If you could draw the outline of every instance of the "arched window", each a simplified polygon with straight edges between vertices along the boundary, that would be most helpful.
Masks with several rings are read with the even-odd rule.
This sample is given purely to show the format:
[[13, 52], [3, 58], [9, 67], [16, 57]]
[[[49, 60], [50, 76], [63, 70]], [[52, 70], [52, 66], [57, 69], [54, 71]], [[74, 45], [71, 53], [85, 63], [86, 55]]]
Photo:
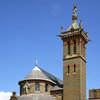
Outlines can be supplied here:
[[70, 42], [68, 42], [68, 55], [70, 55]]
[[70, 72], [70, 68], [68, 64], [68, 74]]
[[74, 72], [76, 72], [76, 65], [74, 63]]
[[35, 91], [40, 91], [40, 87], [39, 83], [35, 83]]
[[45, 92], [48, 92], [48, 84], [46, 84], [45, 87]]
[[95, 99], [97, 96], [97, 94], [95, 90], [93, 94], [94, 96]]
[[76, 41], [74, 41], [74, 54], [76, 54]]

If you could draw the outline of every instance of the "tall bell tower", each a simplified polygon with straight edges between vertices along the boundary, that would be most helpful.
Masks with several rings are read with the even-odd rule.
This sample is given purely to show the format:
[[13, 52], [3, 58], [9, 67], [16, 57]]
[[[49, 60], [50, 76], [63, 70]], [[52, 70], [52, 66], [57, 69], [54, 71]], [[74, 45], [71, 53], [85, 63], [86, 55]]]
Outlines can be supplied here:
[[86, 45], [88, 42], [88, 32], [84, 32], [83, 28], [82, 27], [82, 22], [81, 20], [78, 27], [77, 22], [77, 8], [76, 4], [74, 4], [73, 11], [72, 19], [73, 21], [71, 25], [68, 29], [67, 31], [63, 32], [63, 27], [61, 27], [61, 33], [62, 34], [58, 35], [63, 41], [63, 86], [64, 84], [63, 89], [63, 100], [86, 100]]

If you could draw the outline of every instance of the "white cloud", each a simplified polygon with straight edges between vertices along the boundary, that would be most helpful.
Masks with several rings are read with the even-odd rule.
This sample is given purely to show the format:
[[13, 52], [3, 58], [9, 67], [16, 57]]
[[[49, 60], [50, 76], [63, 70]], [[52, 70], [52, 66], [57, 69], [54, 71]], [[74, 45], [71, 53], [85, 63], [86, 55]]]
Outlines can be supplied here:
[[0, 92], [0, 100], [9, 100], [11, 95], [13, 94], [9, 92]]

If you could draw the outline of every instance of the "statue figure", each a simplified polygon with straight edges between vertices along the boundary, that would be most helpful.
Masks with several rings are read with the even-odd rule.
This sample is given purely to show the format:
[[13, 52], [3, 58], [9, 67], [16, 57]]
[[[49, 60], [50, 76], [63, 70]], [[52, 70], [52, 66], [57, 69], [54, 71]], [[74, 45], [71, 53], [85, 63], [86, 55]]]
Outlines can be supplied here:
[[25, 89], [26, 94], [28, 94], [28, 90], [30, 89], [30, 84], [27, 82], [26, 82], [23, 88]]
[[73, 14], [76, 15], [77, 7], [76, 3], [75, 2], [73, 9]]

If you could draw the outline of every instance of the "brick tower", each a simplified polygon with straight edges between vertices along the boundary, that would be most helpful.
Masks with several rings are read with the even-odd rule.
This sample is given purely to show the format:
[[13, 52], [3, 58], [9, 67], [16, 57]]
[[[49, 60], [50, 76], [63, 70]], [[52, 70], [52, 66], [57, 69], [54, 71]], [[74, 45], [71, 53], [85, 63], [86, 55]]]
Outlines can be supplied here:
[[74, 4], [73, 11], [72, 20], [73, 20], [72, 24], [68, 29], [67, 31], [63, 32], [63, 27], [61, 27], [61, 33], [62, 34], [58, 35], [63, 41], [63, 86], [64, 84], [63, 89], [63, 100], [86, 100], [86, 53], [85, 55], [86, 49], [86, 45], [88, 42], [88, 32], [84, 32], [83, 28], [82, 27], [82, 22], [81, 20], [78, 27], [77, 22], [77, 13], [76, 15], [77, 8], [76, 4]]

